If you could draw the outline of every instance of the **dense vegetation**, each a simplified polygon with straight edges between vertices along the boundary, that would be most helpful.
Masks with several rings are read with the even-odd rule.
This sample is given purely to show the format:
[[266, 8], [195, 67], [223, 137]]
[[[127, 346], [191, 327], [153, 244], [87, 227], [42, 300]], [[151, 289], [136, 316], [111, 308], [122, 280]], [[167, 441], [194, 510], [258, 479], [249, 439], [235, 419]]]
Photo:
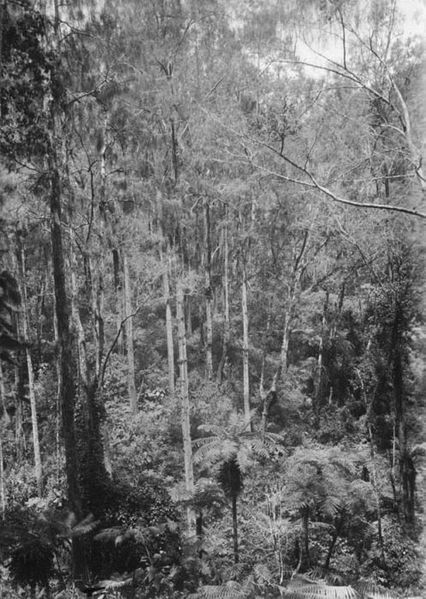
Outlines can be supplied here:
[[423, 519], [425, 349], [424, 300], [425, 208], [426, 180], [422, 170], [424, 59], [422, 41], [408, 36], [394, 2], [351, 0], [160, 0], [58, 4], [57, 0], [3, 0], [0, 6], [0, 346], [0, 577], [5, 596], [97, 596], [226, 598], [406, 596], [425, 589]]

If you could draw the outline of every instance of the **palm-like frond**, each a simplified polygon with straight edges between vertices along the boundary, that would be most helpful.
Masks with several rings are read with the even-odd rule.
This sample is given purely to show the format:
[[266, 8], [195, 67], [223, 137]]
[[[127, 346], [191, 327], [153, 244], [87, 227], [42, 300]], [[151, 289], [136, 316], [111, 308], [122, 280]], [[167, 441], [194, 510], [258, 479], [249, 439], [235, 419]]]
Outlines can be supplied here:
[[207, 585], [203, 586], [195, 593], [189, 596], [189, 599], [243, 599], [248, 595], [248, 591], [239, 583], [231, 580], [222, 585]]
[[294, 586], [290, 585], [285, 589], [284, 596], [288, 599], [316, 599], [320, 598], [329, 599], [358, 599], [359, 596], [355, 589], [350, 586], [335, 586], [324, 584], [309, 584], [304, 586]]

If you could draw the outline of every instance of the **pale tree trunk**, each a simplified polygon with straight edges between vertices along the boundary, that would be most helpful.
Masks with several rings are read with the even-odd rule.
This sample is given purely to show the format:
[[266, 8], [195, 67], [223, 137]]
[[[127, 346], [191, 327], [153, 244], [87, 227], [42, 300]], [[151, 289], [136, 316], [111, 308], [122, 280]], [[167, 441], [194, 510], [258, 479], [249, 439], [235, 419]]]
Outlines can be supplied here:
[[213, 376], [213, 360], [212, 355], [213, 333], [212, 311], [213, 295], [211, 275], [211, 242], [210, 219], [210, 208], [207, 198], [204, 204], [204, 221], [205, 243], [205, 257], [204, 261], [205, 281], [205, 295], [206, 317], [206, 379], [211, 380]]
[[114, 283], [116, 311], [116, 331], [118, 336], [117, 339], [117, 349], [120, 354], [124, 354], [123, 345], [122, 322], [124, 319], [124, 303], [122, 281], [122, 268], [120, 262], [120, 253], [118, 248], [114, 248], [112, 252], [113, 261]]
[[367, 414], [367, 418], [366, 422], [367, 426], [368, 440], [370, 448], [370, 454], [372, 473], [372, 483], [376, 504], [377, 523], [379, 544], [382, 564], [384, 568], [386, 565], [384, 546], [384, 542], [382, 528], [382, 517], [380, 501], [380, 494], [378, 484], [378, 480], [373, 433], [370, 420], [372, 407], [370, 402], [369, 402], [365, 388], [364, 381], [359, 370], [357, 368], [356, 371], [360, 384], [363, 399]]
[[0, 360], [0, 395], [1, 407], [3, 411], [3, 417], [6, 424], [9, 424], [10, 420], [10, 417], [7, 411], [6, 399], [6, 395], [4, 379], [2, 364], [1, 358]]
[[230, 339], [230, 320], [229, 297], [229, 259], [228, 236], [228, 225], [226, 222], [224, 230], [224, 241], [223, 239], [224, 247], [224, 262], [223, 285], [224, 316], [223, 340], [221, 361], [220, 361], [217, 372], [217, 380], [220, 384], [223, 379], [227, 360], [227, 356]]
[[4, 473], [3, 450], [3, 423], [0, 418], [0, 503], [1, 517], [4, 521], [5, 516], [6, 506], [5, 479]]
[[6, 504], [5, 481], [4, 471], [3, 450], [3, 423], [7, 424], [9, 416], [6, 409], [5, 388], [3, 376], [2, 363], [0, 357], [0, 397], [1, 403], [3, 410], [3, 415], [0, 419], [0, 506], [2, 518], [3, 520], [5, 516]]
[[25, 343], [25, 350], [28, 379], [28, 393], [30, 402], [34, 459], [34, 469], [37, 485], [37, 491], [40, 498], [42, 495], [42, 488], [43, 484], [42, 477], [42, 466], [40, 450], [39, 435], [37, 416], [37, 410], [35, 392], [34, 373], [31, 355], [28, 344], [28, 307], [26, 285], [25, 251], [21, 241], [18, 245], [19, 250], [20, 282], [21, 302], [23, 314], [22, 319], [22, 332]]
[[[194, 480], [192, 454], [192, 447], [190, 427], [190, 408], [186, 338], [186, 332], [184, 302], [184, 293], [182, 281], [178, 278], [176, 286], [176, 313], [178, 329], [179, 371], [179, 376], [181, 403], [181, 421], [183, 442], [185, 481], [185, 485], [188, 495], [192, 496], [194, 489]], [[195, 522], [194, 512], [189, 508], [187, 510], [187, 517], [188, 533], [192, 534], [194, 530]]]
[[58, 331], [57, 314], [55, 302], [55, 295], [54, 297], [54, 315], [53, 319], [54, 331], [54, 339], [56, 352], [55, 353], [55, 363], [57, 387], [55, 397], [55, 446], [56, 468], [56, 479], [58, 483], [60, 479], [60, 436], [61, 404], [62, 374], [61, 368], [59, 349], [60, 348], [59, 341]]
[[325, 338], [327, 322], [327, 312], [328, 308], [329, 296], [328, 291], [326, 291], [326, 296], [323, 308], [322, 320], [321, 325], [321, 333], [319, 343], [318, 355], [317, 362], [317, 369], [315, 378], [314, 401], [314, 411], [317, 412], [320, 406], [322, 388], [323, 374], [324, 349], [325, 343]]
[[248, 314], [247, 291], [247, 275], [245, 262], [243, 263], [242, 272], [242, 284], [241, 288], [242, 300], [242, 312], [243, 334], [243, 399], [244, 419], [246, 424], [250, 427], [250, 397], [249, 374], [249, 321]]
[[174, 355], [173, 332], [173, 321], [171, 308], [170, 285], [170, 281], [169, 277], [170, 273], [170, 257], [168, 248], [166, 248], [166, 254], [165, 256], [161, 250], [160, 257], [163, 268], [163, 286], [165, 307], [166, 325], [167, 352], [168, 362], [168, 379], [170, 396], [173, 396], [175, 391], [175, 374]]
[[134, 356], [133, 333], [133, 321], [131, 301], [131, 292], [129, 270], [127, 257], [123, 255], [124, 292], [125, 316], [126, 340], [127, 365], [128, 367], [127, 372], [128, 394], [129, 394], [130, 406], [132, 414], [137, 414], [137, 397], [135, 381], [135, 367]]
[[[103, 309], [104, 300], [103, 283], [103, 277], [99, 274], [95, 276], [93, 265], [91, 258], [87, 258], [86, 278], [87, 276], [86, 284], [89, 292], [92, 316], [92, 334], [95, 351], [95, 373], [98, 378], [100, 373], [104, 350], [104, 332]], [[100, 267], [103, 268], [103, 260]]]

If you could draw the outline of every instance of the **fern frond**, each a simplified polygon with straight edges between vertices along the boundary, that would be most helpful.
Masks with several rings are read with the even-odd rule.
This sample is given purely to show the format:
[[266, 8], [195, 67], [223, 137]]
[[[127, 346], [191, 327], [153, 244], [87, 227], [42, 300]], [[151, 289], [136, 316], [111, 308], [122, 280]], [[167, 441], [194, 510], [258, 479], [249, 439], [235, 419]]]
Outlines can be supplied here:
[[284, 596], [289, 599], [316, 599], [320, 598], [329, 599], [358, 599], [358, 593], [350, 586], [334, 586], [323, 584], [309, 584], [305, 586], [287, 587]]
[[194, 599], [243, 599], [246, 597], [247, 593], [238, 582], [231, 580], [222, 585], [206, 585], [200, 588], [197, 593], [190, 596]]

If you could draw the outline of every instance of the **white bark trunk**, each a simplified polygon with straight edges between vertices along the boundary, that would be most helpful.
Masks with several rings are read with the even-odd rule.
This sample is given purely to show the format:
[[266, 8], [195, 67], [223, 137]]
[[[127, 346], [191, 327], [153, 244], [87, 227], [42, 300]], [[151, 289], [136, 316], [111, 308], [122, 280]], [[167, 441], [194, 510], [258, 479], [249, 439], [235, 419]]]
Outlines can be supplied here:
[[223, 339], [221, 360], [218, 368], [217, 377], [218, 382], [221, 383], [224, 375], [224, 371], [226, 367], [228, 349], [230, 338], [230, 319], [229, 296], [229, 259], [228, 236], [228, 227], [226, 223], [224, 230], [224, 237], [223, 241], [224, 247], [224, 263], [223, 286], [224, 316]]
[[[192, 454], [192, 446], [190, 428], [190, 413], [189, 390], [186, 339], [186, 333], [184, 303], [184, 294], [182, 280], [177, 280], [176, 303], [176, 313], [178, 328], [179, 368], [180, 395], [181, 397], [181, 421], [183, 442], [185, 481], [185, 485], [188, 495], [192, 495], [194, 490], [194, 480]], [[189, 534], [193, 533], [195, 524], [193, 511], [188, 509], [187, 513], [188, 529]]]
[[123, 255], [124, 292], [125, 314], [126, 340], [127, 366], [128, 364], [127, 374], [128, 390], [131, 410], [133, 414], [137, 414], [137, 396], [135, 382], [135, 369], [134, 356], [133, 333], [133, 322], [131, 300], [131, 293], [129, 271], [127, 256]]
[[28, 310], [26, 284], [25, 252], [22, 245], [20, 248], [20, 260], [21, 298], [23, 315], [22, 320], [22, 333], [26, 346], [25, 350], [28, 378], [28, 393], [30, 402], [34, 459], [34, 469], [37, 485], [37, 491], [40, 498], [42, 495], [42, 466], [40, 450], [39, 435], [37, 416], [37, 411], [34, 380], [34, 374], [31, 355], [28, 345]]
[[207, 200], [206, 199], [204, 209], [205, 248], [205, 258], [204, 262], [205, 278], [205, 294], [206, 316], [206, 379], [211, 380], [213, 376], [213, 359], [212, 355], [213, 335], [213, 317], [212, 313], [213, 295], [211, 276], [211, 250], [210, 227], [210, 208]]
[[247, 277], [245, 264], [243, 265], [242, 280], [242, 309], [243, 331], [243, 398], [244, 420], [248, 426], [250, 422], [250, 397], [249, 374], [249, 324], [247, 298]]
[[163, 285], [166, 316], [166, 329], [167, 347], [169, 391], [171, 396], [174, 395], [175, 389], [175, 377], [174, 354], [173, 331], [173, 323], [171, 307], [169, 274], [170, 270], [170, 259], [167, 251], [166, 258], [161, 254], [161, 259], [163, 263]]

